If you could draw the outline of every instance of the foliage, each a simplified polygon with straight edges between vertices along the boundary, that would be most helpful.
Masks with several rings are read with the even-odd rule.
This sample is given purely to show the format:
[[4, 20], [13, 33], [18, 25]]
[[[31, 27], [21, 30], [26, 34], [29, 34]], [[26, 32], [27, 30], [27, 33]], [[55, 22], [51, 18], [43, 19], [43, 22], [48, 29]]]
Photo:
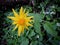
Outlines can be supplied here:
[[[8, 25], [4, 27], [3, 30], [5, 34], [4, 36], [2, 35], [3, 38], [2, 40], [6, 40], [7, 45], [60, 45], [60, 35], [59, 34], [60, 33], [60, 17], [57, 18], [56, 15], [58, 15], [55, 13], [60, 12], [59, 9], [60, 9], [60, 7], [55, 4], [54, 4], [51, 6], [50, 4], [49, 7], [46, 8], [46, 5], [50, 2], [47, 0], [41, 3], [37, 3], [37, 2], [35, 2], [36, 5], [34, 7], [31, 7], [27, 5], [27, 6], [22, 6], [27, 9], [30, 13], [28, 14], [29, 16], [33, 16], [34, 17], [34, 23], [33, 23], [33, 27], [29, 27], [29, 30], [28, 31], [26, 31], [26, 28], [23, 34], [22, 33], [20, 37], [18, 37], [18, 35], [17, 35], [17, 28], [16, 31], [13, 32], [12, 30], [14, 27], [13, 25], [10, 24], [13, 22], [6, 17], [9, 15], [13, 16], [13, 14], [12, 11], [5, 12], [4, 15], [6, 16], [5, 19], [4, 23], [5, 25]], [[18, 8], [16, 8], [16, 12], [18, 12]], [[35, 11], [39, 9], [39, 11]], [[33, 8], [34, 8], [34, 11], [33, 11]], [[56, 3], [56, 0], [55, 0]], [[46, 11], [45, 8], [46, 8]], [[38, 7], [36, 8], [36, 7]], [[57, 7], [59, 7], [57, 8]], [[27, 8], [28, 8], [28, 9]], [[48, 8], [48, 9], [47, 9]], [[59, 14], [58, 14], [59, 15]]]

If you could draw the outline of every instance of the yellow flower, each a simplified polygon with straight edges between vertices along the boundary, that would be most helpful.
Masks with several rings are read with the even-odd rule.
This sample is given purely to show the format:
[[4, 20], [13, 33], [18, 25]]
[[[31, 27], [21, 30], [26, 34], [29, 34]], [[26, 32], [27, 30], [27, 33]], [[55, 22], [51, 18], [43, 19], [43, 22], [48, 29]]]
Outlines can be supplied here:
[[34, 17], [32, 16], [28, 16], [28, 12], [25, 11], [25, 8], [24, 10], [22, 6], [19, 12], [19, 14], [16, 13], [14, 9], [12, 9], [13, 13], [14, 13], [14, 17], [10, 16], [7, 17], [9, 18], [14, 22], [11, 24], [16, 25], [14, 29], [13, 30], [13, 31], [17, 29], [18, 27], [18, 35], [19, 37], [22, 32], [23, 34], [25, 27], [28, 31], [28, 26], [33, 26], [33, 25], [29, 23], [33, 21], [33, 19], [30, 19]]

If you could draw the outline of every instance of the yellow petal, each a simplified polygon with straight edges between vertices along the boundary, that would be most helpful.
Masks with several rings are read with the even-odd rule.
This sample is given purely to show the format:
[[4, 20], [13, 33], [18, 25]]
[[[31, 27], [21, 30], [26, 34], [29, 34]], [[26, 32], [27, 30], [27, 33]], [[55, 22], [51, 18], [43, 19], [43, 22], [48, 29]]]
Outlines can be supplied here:
[[34, 20], [30, 20], [29, 22], [34, 22]]
[[19, 37], [22, 31], [22, 26], [19, 26], [18, 29], [18, 35]]
[[27, 9], [24, 9], [24, 14], [26, 10]]
[[34, 22], [34, 20], [26, 19], [26, 22]]
[[12, 31], [16, 30], [18, 26], [18, 23], [13, 30]]
[[13, 21], [12, 25], [13, 24], [14, 25], [18, 23], [14, 21]]
[[21, 7], [19, 14], [21, 17], [23, 13], [23, 7]]
[[26, 25], [26, 29], [29, 30], [29, 29]]
[[25, 15], [25, 17], [27, 17], [29, 12], [26, 12]]
[[27, 18], [29, 19], [34, 18], [32, 17], [34, 16], [30, 16], [30, 17]]
[[11, 17], [9, 16], [7, 17], [13, 20], [15, 20], [15, 17]]
[[13, 12], [15, 17], [19, 17], [19, 15], [14, 11], [16, 10], [12, 9]]
[[12, 20], [16, 21], [19, 20], [15, 17], [12, 17], [8, 16], [8, 18], [10, 18]]
[[26, 23], [26, 26], [34, 26], [32, 24], [28, 23]]
[[24, 28], [26, 27], [22, 26], [22, 33], [24, 33]]

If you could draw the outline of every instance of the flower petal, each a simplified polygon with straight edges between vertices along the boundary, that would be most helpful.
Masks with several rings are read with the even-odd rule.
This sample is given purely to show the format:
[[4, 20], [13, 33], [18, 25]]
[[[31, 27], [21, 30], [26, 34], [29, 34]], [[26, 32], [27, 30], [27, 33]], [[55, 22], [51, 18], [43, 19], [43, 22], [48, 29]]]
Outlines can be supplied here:
[[26, 25], [26, 29], [29, 30], [29, 29]]
[[28, 23], [26, 23], [26, 26], [34, 26], [32, 24]]
[[25, 15], [25, 17], [27, 17], [29, 12], [27, 12], [23, 15]]
[[7, 17], [14, 21], [17, 21], [19, 19], [15, 17], [11, 17], [9, 16]]
[[12, 25], [13, 24], [14, 25], [18, 23], [14, 21], [13, 21]]
[[24, 33], [24, 28], [26, 27], [22, 26], [22, 33]]
[[34, 18], [32, 17], [34, 16], [30, 16], [30, 17], [27, 18], [29, 19]]
[[26, 16], [25, 13], [26, 9], [22, 9], [24, 8], [22, 6], [19, 13], [20, 17], [24, 18]]
[[15, 17], [19, 17], [19, 15], [14, 11], [16, 10], [12, 9], [13, 12]]
[[22, 26], [19, 26], [18, 29], [18, 35], [19, 37], [22, 31]]
[[23, 13], [23, 7], [21, 7], [19, 14], [21, 17]]
[[12, 31], [16, 30], [18, 26], [18, 23], [13, 30]]

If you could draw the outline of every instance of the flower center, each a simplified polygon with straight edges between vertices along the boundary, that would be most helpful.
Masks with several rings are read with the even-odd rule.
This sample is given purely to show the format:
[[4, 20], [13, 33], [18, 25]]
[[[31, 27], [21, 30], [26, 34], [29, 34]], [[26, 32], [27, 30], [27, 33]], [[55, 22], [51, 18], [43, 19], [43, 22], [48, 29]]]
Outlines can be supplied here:
[[18, 24], [23, 25], [25, 24], [25, 19], [20, 19], [18, 22]]

